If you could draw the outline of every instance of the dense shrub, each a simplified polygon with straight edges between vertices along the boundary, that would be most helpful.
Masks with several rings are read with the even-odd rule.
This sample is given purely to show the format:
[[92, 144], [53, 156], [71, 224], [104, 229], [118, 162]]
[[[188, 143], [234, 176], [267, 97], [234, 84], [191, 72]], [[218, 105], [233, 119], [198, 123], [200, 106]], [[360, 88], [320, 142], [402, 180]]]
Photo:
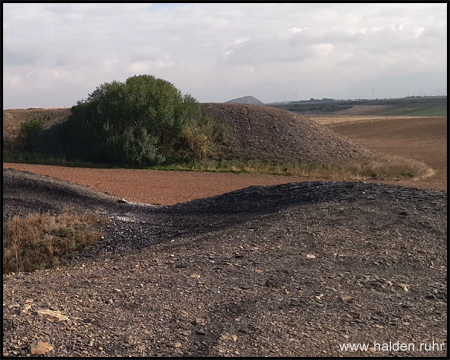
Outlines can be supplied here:
[[72, 114], [66, 124], [67, 144], [67, 155], [90, 161], [113, 163], [141, 167], [162, 163], [169, 159], [190, 158], [200, 158], [205, 155], [198, 147], [194, 140], [193, 132], [208, 145], [208, 153], [212, 153], [218, 138], [212, 120], [203, 116], [198, 102], [190, 95], [184, 95], [169, 82], [149, 75], [140, 75], [128, 78], [124, 83], [116, 81], [102, 84], [85, 100], [78, 101], [72, 109]]
[[43, 130], [43, 126], [44, 118], [38, 114], [30, 114], [20, 126], [19, 132], [15, 141], [15, 150], [32, 152], [39, 150]]

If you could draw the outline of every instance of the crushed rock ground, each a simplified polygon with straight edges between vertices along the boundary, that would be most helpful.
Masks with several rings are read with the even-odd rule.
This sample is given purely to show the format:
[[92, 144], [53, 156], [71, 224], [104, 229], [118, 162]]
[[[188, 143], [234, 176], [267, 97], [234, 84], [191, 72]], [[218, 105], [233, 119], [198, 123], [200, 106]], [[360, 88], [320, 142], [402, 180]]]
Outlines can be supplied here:
[[[37, 341], [48, 342], [53, 348], [49, 356], [190, 356], [205, 357], [228, 356], [409, 356], [447, 356], [447, 192], [360, 182], [312, 182], [250, 187], [222, 195], [171, 206], [152, 206], [124, 202], [117, 198], [65, 182], [15, 170], [3, 170], [3, 219], [36, 211], [95, 212], [110, 219], [103, 229], [105, 238], [86, 252], [79, 254], [57, 269], [3, 275], [3, 356], [29, 356], [31, 344]], [[368, 344], [368, 351], [345, 351], [340, 347], [348, 343]], [[404, 352], [382, 346], [396, 343], [415, 345]], [[42, 315], [42, 310], [50, 310], [62, 316], [56, 318]]]

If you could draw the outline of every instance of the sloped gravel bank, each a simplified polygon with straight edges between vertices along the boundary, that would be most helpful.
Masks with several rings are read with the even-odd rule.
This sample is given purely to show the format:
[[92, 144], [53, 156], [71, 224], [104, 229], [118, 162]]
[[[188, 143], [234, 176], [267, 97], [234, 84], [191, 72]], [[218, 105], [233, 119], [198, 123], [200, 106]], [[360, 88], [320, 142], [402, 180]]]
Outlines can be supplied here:
[[244, 158], [281, 159], [288, 160], [293, 159], [308, 162], [331, 164], [362, 163], [383, 159], [383, 155], [378, 154], [323, 126], [305, 116], [298, 115], [292, 112], [263, 106], [240, 104], [201, 103], [200, 105], [203, 113], [215, 119], [217, 123], [225, 125], [230, 131], [229, 137], [223, 148], [224, 155], [233, 158]]

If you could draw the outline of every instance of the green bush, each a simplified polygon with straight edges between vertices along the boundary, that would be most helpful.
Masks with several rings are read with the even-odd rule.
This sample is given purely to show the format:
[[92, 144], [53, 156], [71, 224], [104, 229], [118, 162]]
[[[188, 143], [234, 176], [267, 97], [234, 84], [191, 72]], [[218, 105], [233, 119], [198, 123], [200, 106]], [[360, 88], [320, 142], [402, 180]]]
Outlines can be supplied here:
[[44, 119], [41, 115], [37, 114], [33, 114], [28, 116], [25, 120], [20, 126], [19, 132], [16, 139], [16, 149], [20, 151], [31, 151], [29, 152], [37, 151], [39, 148], [43, 130], [43, 125]]
[[185, 157], [201, 160], [211, 159], [220, 156], [217, 144], [225, 141], [229, 134], [228, 129], [223, 126], [218, 126], [213, 123], [198, 123], [200, 124], [191, 125], [186, 128], [183, 133], [183, 136], [186, 140], [188, 144], [188, 151]]
[[215, 126], [212, 120], [203, 116], [198, 102], [190, 95], [184, 95], [169, 82], [149, 75], [140, 75], [128, 78], [124, 83], [116, 81], [102, 84], [85, 100], [78, 101], [72, 109], [72, 114], [66, 124], [67, 156], [82, 158], [83, 160], [141, 167], [161, 164], [171, 159], [204, 157], [204, 155], [191, 140], [193, 131], [201, 138], [208, 137], [208, 148], [214, 148], [217, 141], [213, 136]]
[[145, 166], [147, 161], [158, 164], [164, 162], [165, 158], [164, 156], [157, 153], [157, 147], [156, 149], [157, 139], [154, 137], [150, 136], [145, 128], [128, 128], [123, 134], [123, 152], [124, 162], [128, 159], [134, 159], [134, 162], [139, 166]]

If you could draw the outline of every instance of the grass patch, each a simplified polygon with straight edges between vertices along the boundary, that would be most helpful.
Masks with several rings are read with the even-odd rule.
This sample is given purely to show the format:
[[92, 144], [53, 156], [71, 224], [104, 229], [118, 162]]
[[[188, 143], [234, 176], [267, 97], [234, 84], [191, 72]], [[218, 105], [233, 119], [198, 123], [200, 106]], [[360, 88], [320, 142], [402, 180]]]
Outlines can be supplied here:
[[404, 115], [407, 116], [421, 116], [428, 117], [426, 116], [443, 117], [447, 117], [447, 106], [424, 107], [420, 106], [416, 106], [412, 107], [407, 108], [407, 107], [390, 110], [383, 112], [383, 115], [392, 116]]
[[[148, 170], [179, 171], [218, 172], [294, 176], [308, 178], [320, 178], [332, 180], [396, 180], [401, 178], [416, 179], [430, 176], [435, 173], [425, 164], [416, 160], [389, 156], [383, 161], [375, 161], [363, 164], [358, 163], [341, 165], [334, 165], [294, 160], [266, 159], [227, 159], [213, 160], [209, 159], [186, 161], [174, 161], [168, 164], [147, 167]], [[23, 152], [15, 152], [3, 151], [3, 162], [10, 162], [73, 167], [98, 168], [122, 168], [108, 164], [97, 164], [78, 160], [70, 161], [63, 157], [53, 156], [46, 154], [42, 154]]]
[[97, 168], [118, 168], [110, 164], [104, 164], [88, 162], [76, 159], [77, 160], [67, 160], [66, 156], [60, 155], [49, 154], [32, 152], [16, 151], [3, 151], [3, 162], [18, 163], [59, 166], [74, 167]]
[[416, 180], [417, 179], [429, 177], [435, 174], [434, 170], [424, 163], [416, 160], [393, 156], [388, 156], [386, 161], [373, 161], [366, 164], [352, 164], [343, 168], [344, 171], [348, 171], [350, 176], [353, 175], [355, 179], [368, 180], [389, 180], [410, 179]]
[[34, 213], [23, 218], [15, 216], [3, 225], [3, 273], [16, 272], [28, 272], [52, 267], [60, 265], [62, 259], [67, 259], [74, 253], [82, 250], [98, 241], [102, 234], [95, 229], [95, 225], [106, 223], [107, 219], [92, 215], [54, 215]]
[[434, 174], [434, 171], [425, 164], [415, 160], [398, 157], [390, 156], [385, 161], [374, 161], [363, 164], [358, 163], [341, 165], [336, 165], [290, 160], [260, 160], [256, 159], [242, 160], [207, 160], [174, 164], [149, 168], [153, 170], [195, 171], [206, 172], [220, 172], [276, 175], [303, 177], [306, 178], [320, 178], [332, 180], [394, 180], [402, 178], [413, 179], [428, 177]]
[[306, 176], [313, 169], [321, 165], [305, 162], [286, 161], [274, 160], [268, 160], [250, 159], [246, 160], [238, 159], [233, 159], [229, 160], [203, 160], [188, 162], [181, 162], [167, 165], [157, 166], [148, 169], [157, 170], [188, 171], [211, 172], [239, 173], [258, 174], [281, 175], [285, 175]]

